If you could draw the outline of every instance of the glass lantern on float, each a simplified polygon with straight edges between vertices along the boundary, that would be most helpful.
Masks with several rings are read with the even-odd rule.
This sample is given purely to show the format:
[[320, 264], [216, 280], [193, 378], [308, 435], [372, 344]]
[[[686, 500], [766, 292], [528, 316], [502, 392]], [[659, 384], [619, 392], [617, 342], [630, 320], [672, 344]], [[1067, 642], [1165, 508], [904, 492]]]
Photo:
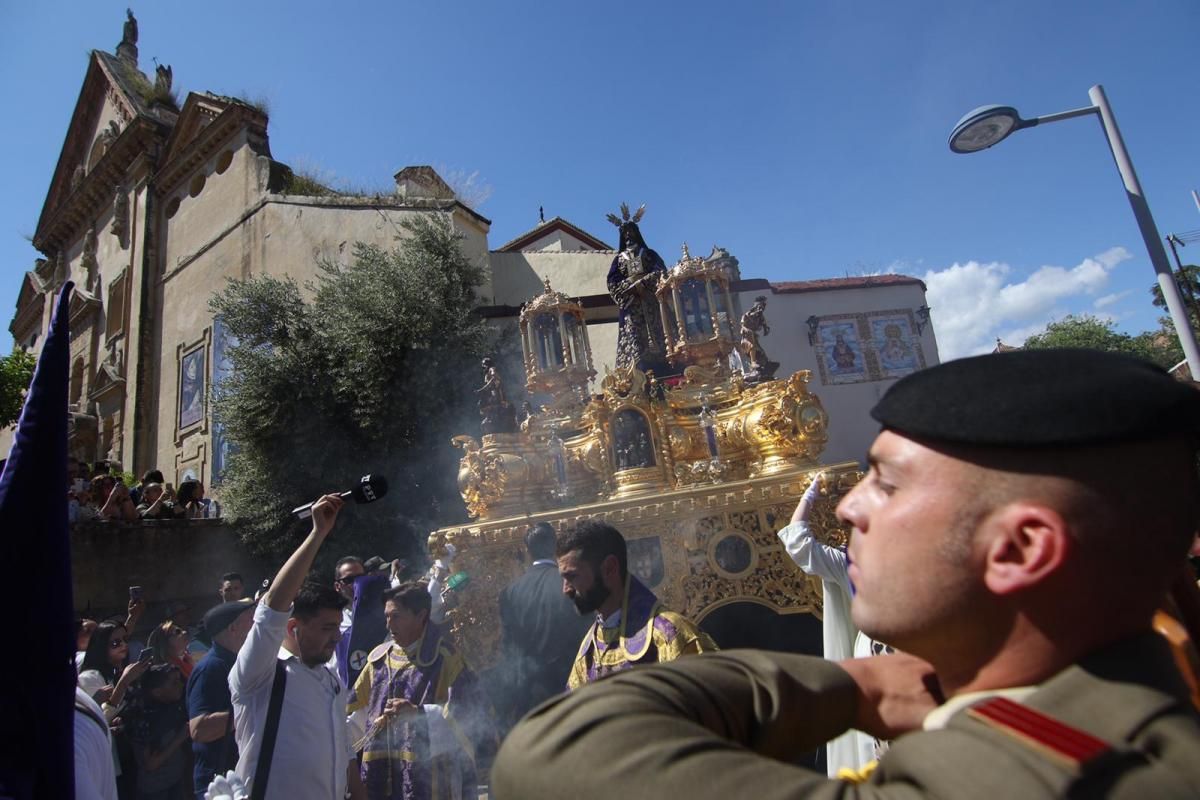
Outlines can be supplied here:
[[551, 436], [549, 442], [549, 449], [555, 480], [555, 488], [552, 495], [557, 499], [566, 500], [570, 494], [567, 465], [569, 456], [565, 443], [560, 436], [559, 426], [555, 425], [551, 430]]
[[595, 374], [582, 306], [564, 294], [553, 290], [546, 278], [543, 293], [529, 301], [522, 309], [519, 319], [520, 334], [525, 364], [527, 389], [531, 393], [548, 394], [551, 398], [549, 410], [565, 411], [580, 404], [590, 380]]
[[668, 358], [675, 367], [681, 369], [689, 365], [724, 366], [736, 345], [732, 300], [729, 291], [729, 273], [719, 265], [691, 255], [685, 242], [682, 248], [682, 259], [667, 272], [657, 291], [663, 324]]

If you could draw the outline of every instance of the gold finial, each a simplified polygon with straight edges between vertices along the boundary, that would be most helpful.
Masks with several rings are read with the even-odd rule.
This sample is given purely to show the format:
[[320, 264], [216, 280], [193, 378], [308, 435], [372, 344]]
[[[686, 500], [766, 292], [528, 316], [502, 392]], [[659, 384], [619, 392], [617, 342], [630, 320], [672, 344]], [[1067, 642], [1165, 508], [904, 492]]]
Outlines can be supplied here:
[[691, 260], [689, 248], [685, 241], [682, 245], [682, 260], [687, 261]]

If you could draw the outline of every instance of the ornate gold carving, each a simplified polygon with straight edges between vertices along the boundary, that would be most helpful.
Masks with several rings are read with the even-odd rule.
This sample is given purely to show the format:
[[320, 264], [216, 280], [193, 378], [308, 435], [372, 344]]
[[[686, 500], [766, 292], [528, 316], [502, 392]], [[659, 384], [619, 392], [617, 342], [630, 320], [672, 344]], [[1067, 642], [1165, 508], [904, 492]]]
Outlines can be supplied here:
[[[526, 514], [519, 508], [509, 516], [434, 531], [429, 540], [430, 552], [440, 552], [450, 542], [458, 549], [455, 566], [473, 577], [464, 589], [460, 607], [451, 613], [451, 626], [474, 664], [482, 668], [496, 662], [500, 632], [497, 599], [503, 588], [526, 570], [523, 536], [533, 522], [548, 521], [560, 532], [584, 518], [601, 518], [616, 526], [630, 542], [658, 536], [664, 577], [653, 589], [669, 607], [700, 621], [715, 609], [731, 602], [755, 602], [780, 613], [821, 613], [821, 588], [792, 564], [775, 533], [787, 524], [798, 501], [818, 470], [809, 469], [726, 482], [678, 488], [647, 497], [595, 500], [555, 511]], [[853, 462], [825, 467], [827, 492], [818, 499], [811, 523], [819, 540], [834, 543], [844, 542], [847, 533], [832, 513], [842, 493], [852, 487], [861, 474]], [[731, 536], [742, 541], [749, 550], [752, 567], [730, 572], [715, 562], [722, 540]], [[727, 543], [721, 556], [727, 566], [735, 566], [743, 546]], [[461, 437], [469, 449], [470, 437]]]
[[565, 295], [552, 289], [549, 280], [544, 279], [544, 292], [523, 305], [519, 318], [519, 327], [525, 365], [527, 386], [531, 392], [550, 394], [551, 402], [547, 410], [552, 414], [569, 416], [578, 411], [589, 383], [595, 375], [582, 305]]

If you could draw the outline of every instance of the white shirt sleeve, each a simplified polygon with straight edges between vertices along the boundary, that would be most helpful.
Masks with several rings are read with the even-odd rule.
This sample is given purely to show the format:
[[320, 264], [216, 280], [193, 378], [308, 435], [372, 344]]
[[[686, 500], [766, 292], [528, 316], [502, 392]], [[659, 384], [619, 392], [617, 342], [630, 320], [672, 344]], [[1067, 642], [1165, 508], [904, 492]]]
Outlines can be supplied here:
[[850, 584], [848, 576], [848, 558], [845, 552], [838, 548], [823, 544], [816, 539], [805, 521], [790, 523], [777, 534], [791, 558], [801, 570], [808, 574], [836, 584], [848, 594], [850, 593]]
[[[77, 709], [75, 713], [74, 730], [75, 800], [116, 800], [117, 796], [112, 746], [108, 730], [97, 721]], [[76, 688], [76, 703], [84, 705], [101, 720], [105, 719], [99, 707], [83, 690]]]
[[254, 622], [245, 642], [238, 655], [228, 680], [233, 700], [272, 684], [275, 671], [275, 665], [286, 631], [286, 625], [291, 611], [275, 611], [264, 603], [259, 603], [254, 612]]

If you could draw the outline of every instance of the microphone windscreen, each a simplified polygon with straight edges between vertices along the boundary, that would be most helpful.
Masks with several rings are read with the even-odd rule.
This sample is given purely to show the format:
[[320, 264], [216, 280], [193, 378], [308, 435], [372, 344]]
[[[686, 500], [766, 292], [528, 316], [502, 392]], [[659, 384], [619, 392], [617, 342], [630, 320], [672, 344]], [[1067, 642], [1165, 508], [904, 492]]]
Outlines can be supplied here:
[[388, 490], [387, 480], [382, 475], [366, 475], [361, 478], [360, 483], [352, 489], [352, 496], [356, 503], [360, 504], [373, 502], [385, 496]]

